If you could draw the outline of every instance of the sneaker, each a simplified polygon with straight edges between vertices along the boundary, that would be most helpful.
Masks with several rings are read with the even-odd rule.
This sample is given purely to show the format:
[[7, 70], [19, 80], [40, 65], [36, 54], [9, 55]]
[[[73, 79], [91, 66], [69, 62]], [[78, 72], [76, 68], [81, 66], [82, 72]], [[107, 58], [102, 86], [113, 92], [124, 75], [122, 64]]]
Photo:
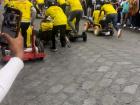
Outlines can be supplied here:
[[121, 25], [121, 23], [117, 23], [117, 25]]
[[120, 38], [122, 34], [122, 29], [119, 29], [117, 35], [118, 38]]
[[133, 27], [134, 31], [136, 28], [137, 27]]
[[140, 28], [137, 29], [140, 31]]
[[126, 24], [124, 24], [123, 27], [126, 27]]
[[25, 47], [24, 52], [32, 52], [32, 48], [26, 48]]
[[132, 29], [134, 27], [132, 26], [129, 28]]

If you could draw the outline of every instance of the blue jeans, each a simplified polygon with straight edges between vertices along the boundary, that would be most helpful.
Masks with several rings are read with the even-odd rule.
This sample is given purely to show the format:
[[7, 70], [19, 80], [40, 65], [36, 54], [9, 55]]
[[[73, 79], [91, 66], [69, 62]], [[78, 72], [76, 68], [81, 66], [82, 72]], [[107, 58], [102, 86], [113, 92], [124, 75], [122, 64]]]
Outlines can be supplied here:
[[117, 25], [117, 16], [118, 18], [117, 14], [109, 14], [106, 16], [106, 20], [107, 24], [112, 23], [114, 28], [117, 30], [115, 31], [118, 31], [120, 27]]

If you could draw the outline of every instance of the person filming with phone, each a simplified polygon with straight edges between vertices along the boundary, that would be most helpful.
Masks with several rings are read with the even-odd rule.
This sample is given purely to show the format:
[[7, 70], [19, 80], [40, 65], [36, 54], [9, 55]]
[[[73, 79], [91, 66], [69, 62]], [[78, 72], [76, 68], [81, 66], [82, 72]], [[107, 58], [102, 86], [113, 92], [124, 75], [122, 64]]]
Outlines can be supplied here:
[[[23, 38], [20, 32], [19, 31], [18, 35], [15, 35], [18, 37], [13, 38], [11, 34], [7, 34], [6, 32], [0, 32], [0, 37], [5, 39], [7, 42], [11, 51], [13, 54], [14, 55], [5, 66], [0, 69], [0, 104], [4, 98], [10, 89], [10, 88], [12, 85], [17, 76], [22, 69], [23, 69], [24, 65], [22, 58], [23, 60]], [[1, 23], [2, 23], [3, 19], [1, 17], [0, 22]], [[2, 12], [0, 12], [0, 16], [2, 17]], [[1, 2], [2, 4], [1, 0], [0, 0], [0, 4], [2, 7]], [[2, 25], [2, 24], [1, 24], [0, 28], [1, 30]]]
[[12, 38], [11, 35], [5, 33], [1, 33], [0, 31], [0, 37], [4, 37], [7, 41], [9, 45], [9, 47], [14, 56], [15, 57], [12, 57], [9, 61], [4, 67], [0, 69], [0, 104], [8, 92], [14, 81], [21, 70], [23, 69], [24, 65], [22, 58], [23, 60], [23, 38], [20, 32], [19, 33], [17, 37], [18, 38]]

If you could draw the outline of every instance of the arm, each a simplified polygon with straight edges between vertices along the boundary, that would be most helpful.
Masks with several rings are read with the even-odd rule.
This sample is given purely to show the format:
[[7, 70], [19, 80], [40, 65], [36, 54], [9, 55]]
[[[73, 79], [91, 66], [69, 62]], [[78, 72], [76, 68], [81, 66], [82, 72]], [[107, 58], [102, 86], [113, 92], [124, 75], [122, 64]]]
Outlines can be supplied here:
[[23, 61], [18, 57], [15, 57], [11, 58], [9, 62], [0, 70], [0, 103], [2, 101], [8, 92], [13, 83], [17, 76], [24, 66]]
[[22, 60], [23, 58], [23, 39], [21, 34], [20, 32], [17, 38], [13, 38], [9, 36], [11, 35], [7, 35], [6, 33], [0, 33], [0, 35], [6, 39], [9, 45], [9, 47], [12, 52], [15, 56], [16, 57], [11, 58], [9, 62], [0, 70], [0, 104], [1, 102], [4, 98], [8, 92], [14, 81], [19, 73], [23, 67], [24, 65]]
[[33, 26], [34, 21], [36, 18], [37, 11], [36, 10], [34, 7], [31, 7], [31, 23]]
[[99, 18], [101, 15], [103, 11], [105, 16], [106, 15], [104, 10], [100, 10]]
[[105, 15], [104, 6], [103, 4], [101, 7], [101, 8], [99, 16], [100, 17], [102, 12], [104, 12]]

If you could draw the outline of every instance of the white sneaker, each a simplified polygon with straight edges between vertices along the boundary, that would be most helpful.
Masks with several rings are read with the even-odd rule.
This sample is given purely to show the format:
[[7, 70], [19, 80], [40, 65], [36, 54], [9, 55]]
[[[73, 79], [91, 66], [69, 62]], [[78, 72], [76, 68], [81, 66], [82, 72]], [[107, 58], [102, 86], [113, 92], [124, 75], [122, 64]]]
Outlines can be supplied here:
[[140, 31], [140, 28], [137, 29]]
[[133, 29], [136, 29], [136, 27], [133, 27]]
[[117, 25], [121, 25], [121, 23], [117, 23]]
[[25, 47], [24, 52], [32, 52], [32, 48], [26, 48]]
[[126, 27], [126, 24], [124, 24], [123, 27]]
[[117, 35], [118, 38], [120, 38], [122, 34], [122, 29], [119, 29]]

